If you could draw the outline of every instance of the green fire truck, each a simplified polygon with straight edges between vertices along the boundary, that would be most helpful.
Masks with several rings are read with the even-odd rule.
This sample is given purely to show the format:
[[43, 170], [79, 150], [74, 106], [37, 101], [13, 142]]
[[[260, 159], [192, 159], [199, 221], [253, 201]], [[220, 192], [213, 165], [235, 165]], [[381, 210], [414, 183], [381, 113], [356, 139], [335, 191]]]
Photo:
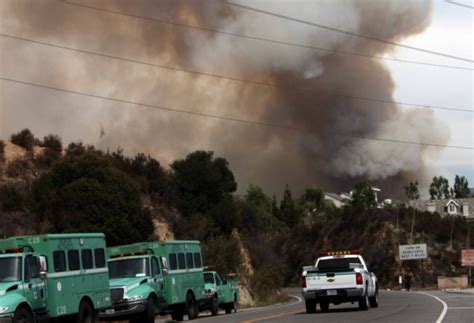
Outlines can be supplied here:
[[228, 274], [226, 279], [222, 279], [218, 273], [214, 271], [204, 271], [205, 290], [208, 302], [201, 309], [209, 309], [212, 315], [217, 315], [219, 308], [224, 309], [225, 313], [229, 314], [233, 311], [237, 312], [238, 303], [240, 296], [238, 283], [235, 274]]
[[108, 253], [110, 258], [108, 263], [110, 276], [110, 283], [113, 307], [101, 311], [100, 318], [104, 320], [130, 320], [130, 322], [154, 322], [155, 314], [164, 315], [171, 314], [172, 319], [182, 321], [185, 314], [190, 319], [194, 319], [199, 314], [199, 308], [206, 300], [204, 285], [203, 268], [201, 250], [199, 241], [159, 241], [155, 242], [146, 242], [109, 248]]
[[106, 244], [103, 234], [48, 234], [35, 236], [21, 236], [0, 240], [0, 322], [26, 323], [41, 322], [48, 322], [50, 318], [65, 318], [68, 322], [89, 323], [97, 321], [97, 314], [100, 309], [109, 307], [111, 303], [110, 296], [108, 269], [106, 265]]

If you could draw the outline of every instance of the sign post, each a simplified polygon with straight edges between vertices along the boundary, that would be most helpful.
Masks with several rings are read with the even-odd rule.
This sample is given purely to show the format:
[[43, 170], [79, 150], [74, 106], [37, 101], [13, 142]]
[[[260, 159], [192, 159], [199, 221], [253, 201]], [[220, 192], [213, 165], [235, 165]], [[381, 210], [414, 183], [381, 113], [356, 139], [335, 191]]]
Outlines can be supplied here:
[[461, 252], [461, 266], [466, 267], [468, 267], [468, 277], [469, 287], [472, 287], [472, 274], [471, 269], [474, 265], [474, 249], [463, 249]]
[[428, 255], [427, 254], [427, 245], [425, 244], [412, 244], [408, 245], [400, 245], [399, 248], [400, 261], [407, 260], [414, 260], [421, 259], [422, 285], [424, 288], [425, 286], [425, 280], [423, 259], [426, 259]]

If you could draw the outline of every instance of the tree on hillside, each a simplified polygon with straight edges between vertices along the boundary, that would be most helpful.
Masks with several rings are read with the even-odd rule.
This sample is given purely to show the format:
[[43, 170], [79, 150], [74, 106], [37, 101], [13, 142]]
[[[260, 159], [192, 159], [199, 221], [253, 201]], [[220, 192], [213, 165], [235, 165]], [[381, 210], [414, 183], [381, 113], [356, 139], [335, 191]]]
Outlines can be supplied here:
[[469, 197], [470, 193], [469, 185], [467, 180], [464, 176], [460, 176], [456, 175], [455, 177], [454, 190], [453, 188], [455, 198], [465, 198]]
[[271, 211], [274, 218], [280, 219], [280, 212], [279, 207], [276, 200], [276, 196], [274, 194], [272, 200], [272, 204]]
[[264, 193], [264, 192], [260, 186], [256, 185], [250, 184], [248, 188], [246, 193], [245, 198], [247, 202], [253, 203], [258, 207], [262, 208], [270, 213], [271, 213], [272, 207], [272, 201], [270, 197]]
[[62, 152], [62, 142], [61, 138], [58, 135], [50, 134], [43, 138], [43, 141], [42, 146], [50, 149], [60, 155]]
[[35, 158], [35, 164], [40, 167], [50, 167], [56, 161], [61, 157], [62, 151], [62, 141], [60, 137], [56, 135], [51, 134], [44, 137], [43, 141], [41, 144], [44, 149], [41, 155]]
[[87, 153], [91, 154], [92, 153], [102, 154], [102, 152], [97, 151], [94, 146], [90, 145], [83, 146], [85, 145], [81, 142], [79, 141], [77, 142], [71, 142], [67, 147], [65, 150], [66, 156], [78, 156]]
[[300, 200], [301, 207], [310, 215], [315, 213], [324, 209], [326, 205], [324, 196], [324, 192], [319, 188], [307, 188], [304, 193]]
[[362, 208], [366, 209], [371, 208], [375, 208], [377, 205], [374, 192], [370, 184], [364, 179], [356, 182], [353, 189], [351, 197], [351, 205]]
[[231, 195], [231, 193], [236, 191], [237, 187], [232, 171], [229, 169], [227, 160], [223, 158], [213, 158], [213, 152], [203, 151], [198, 151], [188, 154], [185, 159], [180, 159], [173, 162], [171, 166], [175, 179], [176, 189], [178, 200], [178, 207], [185, 216], [195, 213], [207, 213], [212, 207]]
[[153, 226], [149, 212], [141, 206], [140, 193], [136, 185], [126, 174], [112, 166], [104, 157], [87, 154], [79, 156], [69, 156], [55, 164], [51, 172], [42, 176], [34, 186], [34, 194], [37, 206], [37, 212], [42, 218], [50, 223], [56, 232], [104, 232], [110, 245], [123, 244], [146, 240], [153, 231]]
[[284, 193], [283, 198], [280, 204], [280, 208], [279, 212], [280, 220], [285, 223], [288, 227], [292, 228], [300, 222], [301, 218], [299, 210], [295, 206], [290, 189], [287, 184]]
[[35, 143], [35, 138], [31, 131], [28, 129], [23, 129], [23, 130], [16, 134], [12, 134], [11, 137], [11, 142], [16, 145], [22, 147], [28, 151], [32, 151]]
[[410, 201], [419, 199], [420, 197], [418, 186], [418, 181], [414, 181], [416, 182], [411, 182], [406, 186], [404, 188], [406, 197], [410, 200]]
[[429, 193], [432, 200], [439, 199], [443, 199], [443, 195], [445, 199], [451, 198], [451, 194], [448, 180], [442, 176], [437, 176], [433, 177], [433, 179], [431, 185], [430, 183]]

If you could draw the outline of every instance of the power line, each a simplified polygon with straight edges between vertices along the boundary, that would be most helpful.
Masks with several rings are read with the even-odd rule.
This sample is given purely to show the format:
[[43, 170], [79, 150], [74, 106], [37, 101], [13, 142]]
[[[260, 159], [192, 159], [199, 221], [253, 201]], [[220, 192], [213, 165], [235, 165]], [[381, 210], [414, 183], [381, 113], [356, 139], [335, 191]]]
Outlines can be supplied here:
[[403, 44], [390, 41], [367, 35], [361, 34], [340, 29], [328, 26], [307, 21], [283, 15], [243, 5], [225, 1], [227, 4], [245, 9], [272, 16], [296, 22], [327, 30], [365, 39], [378, 42], [384, 43], [395, 46], [412, 50], [439, 56], [472, 63], [474, 62], [473, 60], [461, 57], [443, 53], [421, 48]]
[[[116, 98], [104, 96], [49, 86], [41, 84], [18, 80], [4, 77], [0, 77], [0, 80], [45, 89], [71, 94], [88, 97], [125, 104], [166, 111], [214, 119], [253, 125], [258, 126], [262, 126], [272, 128], [277, 128], [295, 131], [302, 133], [312, 134], [309, 130], [288, 125], [270, 123], [257, 121], [234, 118], [230, 117], [198, 112], [167, 107], [163, 106], [137, 102]], [[365, 140], [405, 144], [420, 146], [425, 146], [445, 148], [469, 150], [474, 150], [474, 147], [464, 146], [445, 145], [433, 143], [425, 143], [394, 139], [352, 135], [337, 135], [343, 137], [348, 137]]]
[[329, 49], [302, 44], [271, 39], [262, 37], [247, 35], [199, 26], [195, 26], [181, 23], [174, 22], [167, 20], [136, 15], [114, 10], [91, 6], [67, 1], [68, 0], [57, 0], [63, 3], [74, 6], [86, 8], [90, 9], [129, 17], [146, 20], [187, 28], [220, 34], [229, 36], [242, 38], [276, 44], [302, 48], [326, 52], [372, 59], [393, 61], [395, 62], [412, 64], [444, 68], [470, 71], [474, 70], [474, 68], [458, 66], [439, 64], [408, 60], [372, 55], [368, 54], [351, 52], [342, 50]]
[[[3, 37], [37, 44], [81, 53], [91, 55], [133, 63], [176, 71], [216, 78], [225, 79], [237, 82], [269, 87], [274, 88], [291, 89], [298, 92], [311, 93], [314, 91], [310, 89], [304, 89], [292, 88], [271, 83], [250, 80], [216, 74], [197, 71], [176, 67], [145, 62], [137, 60], [125, 58], [76, 48], [69, 47], [31, 39], [0, 33], [0, 37]], [[422, 108], [426, 108], [450, 111], [470, 113], [474, 113], [474, 110], [461, 108], [440, 106], [425, 105], [406, 102], [393, 101], [389, 100], [357, 96], [349, 95], [343, 93], [339, 93], [331, 89], [320, 87], [325, 91], [330, 92], [337, 96], [356, 100], [381, 103], [387, 104], [408, 106]]]
[[474, 6], [472, 6], [465, 4], [453, 1], [448, 0], [444, 1], [450, 4], [456, 5], [467, 8], [472, 9], [474, 9]]

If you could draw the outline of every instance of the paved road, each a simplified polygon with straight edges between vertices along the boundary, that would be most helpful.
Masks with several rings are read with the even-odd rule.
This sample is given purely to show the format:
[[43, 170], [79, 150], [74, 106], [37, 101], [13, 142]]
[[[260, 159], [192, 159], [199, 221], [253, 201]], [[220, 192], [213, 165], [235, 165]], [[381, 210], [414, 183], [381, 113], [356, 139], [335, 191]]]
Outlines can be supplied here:
[[[196, 321], [196, 323], [204, 323], [233, 322], [237, 323], [276, 322], [389, 322], [403, 323], [440, 322], [446, 323], [450, 322], [457, 323], [463, 322], [474, 323], [474, 295], [453, 294], [437, 291], [430, 291], [425, 293], [417, 292], [382, 291], [380, 295], [380, 307], [372, 308], [367, 311], [359, 311], [357, 305], [345, 304], [331, 307], [329, 313], [322, 313], [318, 310], [316, 314], [307, 314], [304, 309], [304, 304], [300, 299], [294, 298], [292, 303], [264, 308], [247, 310], [235, 314], [223, 315], [212, 317], [203, 312]], [[288, 289], [288, 294], [300, 297], [299, 289]]]

